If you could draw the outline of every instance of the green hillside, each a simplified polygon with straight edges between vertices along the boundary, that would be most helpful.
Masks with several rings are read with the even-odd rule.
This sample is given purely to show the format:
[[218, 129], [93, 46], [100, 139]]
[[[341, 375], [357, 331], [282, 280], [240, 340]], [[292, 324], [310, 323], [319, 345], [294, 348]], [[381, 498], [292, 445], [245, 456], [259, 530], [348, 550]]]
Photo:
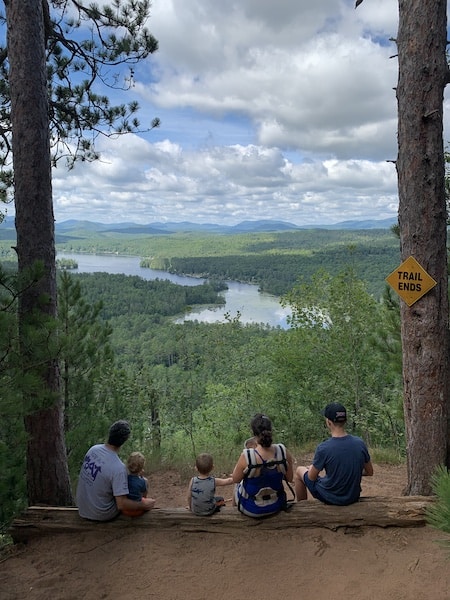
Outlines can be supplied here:
[[[93, 230], [80, 223], [78, 227], [57, 233], [57, 251], [86, 252], [95, 254], [110, 253], [139, 256], [142, 260], [142, 265], [175, 273], [236, 280], [255, 283], [263, 290], [278, 295], [286, 293], [299, 278], [310, 279], [313, 274], [322, 269], [334, 274], [350, 264], [359, 277], [366, 282], [369, 292], [379, 298], [385, 286], [385, 278], [400, 263], [399, 240], [387, 229], [347, 230], [333, 230], [319, 229], [270, 232], [254, 232], [242, 234], [224, 234], [197, 232], [183, 232], [152, 235], [114, 231], [103, 231]], [[0, 258], [14, 258], [14, 252], [11, 248], [11, 239], [0, 239]]]

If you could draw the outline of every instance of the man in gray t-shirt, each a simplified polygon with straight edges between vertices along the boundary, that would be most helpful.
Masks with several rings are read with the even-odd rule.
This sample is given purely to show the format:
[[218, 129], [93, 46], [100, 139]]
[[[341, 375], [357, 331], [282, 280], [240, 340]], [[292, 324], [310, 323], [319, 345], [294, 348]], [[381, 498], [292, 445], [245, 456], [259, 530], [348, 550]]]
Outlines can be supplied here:
[[80, 472], [77, 490], [77, 504], [80, 516], [87, 519], [99, 521], [107, 521], [116, 517], [122, 510], [135, 511], [148, 511], [154, 507], [155, 500], [151, 498], [143, 498], [138, 502], [127, 498], [128, 491], [127, 469], [118, 456], [119, 449], [128, 439], [131, 433], [128, 421], [116, 421], [110, 428], [107, 444], [97, 444], [90, 448], [85, 456]]

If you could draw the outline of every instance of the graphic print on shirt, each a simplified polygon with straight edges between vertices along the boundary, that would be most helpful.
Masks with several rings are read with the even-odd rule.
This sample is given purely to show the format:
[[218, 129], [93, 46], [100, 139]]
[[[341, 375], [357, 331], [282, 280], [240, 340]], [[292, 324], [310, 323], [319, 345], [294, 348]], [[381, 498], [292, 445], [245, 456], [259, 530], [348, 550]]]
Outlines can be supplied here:
[[84, 468], [85, 473], [89, 473], [93, 482], [96, 478], [99, 472], [100, 474], [102, 470], [102, 467], [96, 464], [94, 460], [91, 460], [89, 455], [86, 455], [83, 468]]

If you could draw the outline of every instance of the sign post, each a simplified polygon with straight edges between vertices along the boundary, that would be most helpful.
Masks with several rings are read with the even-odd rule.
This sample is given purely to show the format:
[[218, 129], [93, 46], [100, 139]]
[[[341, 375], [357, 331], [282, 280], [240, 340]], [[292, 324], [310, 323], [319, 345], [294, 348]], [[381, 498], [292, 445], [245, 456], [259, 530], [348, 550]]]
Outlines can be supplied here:
[[410, 256], [395, 270], [386, 278], [386, 282], [391, 286], [406, 303], [409, 306], [411, 306], [416, 302], [424, 295], [438, 284], [425, 270], [414, 257]]

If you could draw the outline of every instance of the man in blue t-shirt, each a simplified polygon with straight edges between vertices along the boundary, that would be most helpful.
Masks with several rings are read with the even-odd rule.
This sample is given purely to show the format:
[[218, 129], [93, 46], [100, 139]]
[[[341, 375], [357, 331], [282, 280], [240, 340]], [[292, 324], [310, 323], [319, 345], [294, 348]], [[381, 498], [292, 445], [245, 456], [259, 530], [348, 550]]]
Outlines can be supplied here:
[[[325, 418], [327, 427], [331, 435], [329, 439], [319, 444], [316, 449], [312, 465], [308, 467], [301, 466], [297, 467], [294, 478], [296, 497], [297, 501], [306, 500], [308, 489], [312, 496], [326, 504], [339, 505], [349, 505], [359, 500], [361, 491], [361, 479], [364, 475], [373, 476], [373, 467], [367, 447], [363, 440], [359, 437], [347, 434], [345, 427], [347, 419], [347, 413], [345, 407], [339, 403], [334, 402], [326, 406], [322, 413]], [[325, 475], [319, 476], [320, 471], [325, 471]]]

